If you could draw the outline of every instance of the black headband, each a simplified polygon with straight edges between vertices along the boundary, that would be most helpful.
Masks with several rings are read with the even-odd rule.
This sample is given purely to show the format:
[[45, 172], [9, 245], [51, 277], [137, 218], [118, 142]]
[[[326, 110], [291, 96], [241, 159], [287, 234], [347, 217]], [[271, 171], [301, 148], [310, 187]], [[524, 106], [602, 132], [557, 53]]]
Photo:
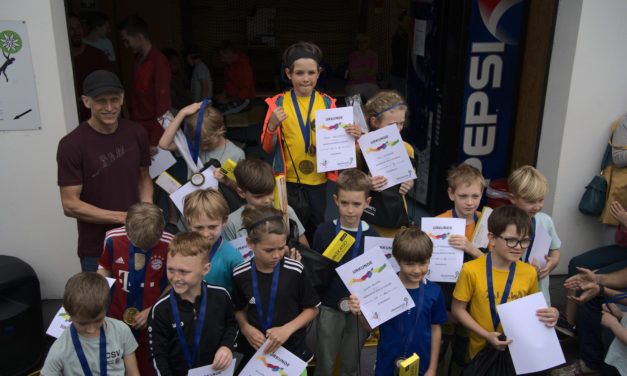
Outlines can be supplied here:
[[302, 48], [298, 47], [293, 51], [288, 59], [287, 63], [287, 67], [290, 68], [296, 60], [303, 58], [308, 58], [312, 59], [318, 63], [319, 63], [318, 58], [318, 57], [310, 52], [307, 51]]
[[249, 232], [253, 230], [256, 227], [266, 222], [271, 221], [277, 219], [283, 220], [283, 216], [279, 215], [272, 215], [274, 216], [269, 216], [262, 219], [254, 223], [249, 227], [247, 231]]

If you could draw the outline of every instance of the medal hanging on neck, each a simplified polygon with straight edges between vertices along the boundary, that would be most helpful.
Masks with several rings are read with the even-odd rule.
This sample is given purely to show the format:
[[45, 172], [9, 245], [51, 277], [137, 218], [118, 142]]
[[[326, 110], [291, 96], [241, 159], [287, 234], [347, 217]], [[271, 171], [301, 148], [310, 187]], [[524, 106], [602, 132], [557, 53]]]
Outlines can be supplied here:
[[[486, 267], [487, 283], [488, 295], [490, 307], [490, 311], [495, 332], [497, 330], [500, 320], [496, 310], [495, 295], [493, 287], [493, 282], [491, 252], [486, 255]], [[508, 299], [513, 281], [515, 273], [516, 266], [516, 262], [512, 262], [509, 271], [506, 283], [501, 299], [500, 304], [506, 303]]]
[[180, 346], [183, 352], [189, 368], [193, 368], [194, 361], [200, 342], [205, 317], [207, 302], [207, 296], [206, 289], [202, 283], [201, 286], [201, 293], [202, 297], [198, 317], [196, 321], [195, 333], [191, 353], [182, 330], [182, 325], [177, 303], [174, 294], [174, 289], [170, 290], [170, 294], [169, 298], [172, 312], [175, 323]]
[[[71, 324], [70, 329], [71, 338], [78, 358], [82, 368], [85, 376], [91, 376], [93, 375], [90, 368], [83, 349], [76, 329], [74, 325], [75, 324]], [[99, 348], [100, 366], [100, 376], [107, 376], [107, 360], [106, 341], [106, 337], [103, 324], [100, 328]]]
[[[298, 101], [294, 91], [292, 89], [291, 97], [299, 124], [305, 147], [305, 153], [311, 156], [315, 156], [315, 148], [311, 141], [311, 135], [310, 116], [314, 105], [315, 97], [315, 90], [311, 93], [306, 121], [303, 120]], [[312, 161], [308, 160], [303, 160], [299, 163], [298, 167], [301, 172], [308, 175], [314, 171], [314, 165]]]
[[143, 289], [141, 285], [145, 280], [146, 270], [146, 261], [150, 259], [152, 248], [145, 253], [136, 247], [129, 241], [129, 266], [127, 286], [126, 287], [130, 294], [127, 293], [127, 307], [123, 314], [123, 320], [127, 325], [132, 326], [135, 324], [135, 319], [143, 305]]
[[261, 323], [262, 331], [266, 335], [266, 331], [272, 327], [272, 324], [277, 292], [278, 288], [278, 283], [280, 271], [280, 261], [273, 269], [272, 281], [266, 318], [263, 314], [262, 302], [260, 295], [255, 261], [254, 257], [251, 262], [251, 275], [254, 299], [260, 323]]
[[416, 307], [416, 311], [413, 324], [411, 330], [408, 332], [405, 331], [405, 321], [407, 320], [406, 316], [410, 316], [413, 309], [408, 310], [406, 314], [401, 314], [395, 318], [397, 321], [398, 333], [401, 338], [404, 338], [403, 343], [403, 348], [401, 356], [395, 359], [396, 373], [400, 368], [400, 364], [407, 359], [410, 354], [408, 353], [409, 347], [412, 344], [423, 306], [426, 287], [426, 283], [423, 283], [424, 279], [419, 285], [418, 292], [418, 303]]
[[[210, 102], [210, 98], [205, 98], [202, 103], [199, 109], [196, 124], [194, 137], [194, 141], [193, 143], [189, 135], [189, 128], [188, 131], [184, 132], [193, 162], [197, 164], [199, 154], [200, 146], [200, 139], [202, 127], [202, 123], [204, 116], [204, 112], [206, 105]], [[202, 172], [194, 172], [190, 178], [190, 182], [195, 186], [201, 186], [205, 183], [205, 178]]]

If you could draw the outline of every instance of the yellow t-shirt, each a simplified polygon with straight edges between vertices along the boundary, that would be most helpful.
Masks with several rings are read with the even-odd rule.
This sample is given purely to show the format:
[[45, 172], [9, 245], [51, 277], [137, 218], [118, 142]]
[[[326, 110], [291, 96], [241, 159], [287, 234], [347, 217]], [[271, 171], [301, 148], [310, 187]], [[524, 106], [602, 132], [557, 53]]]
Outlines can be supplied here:
[[[477, 223], [473, 221], [472, 223], [466, 223], [465, 230], [465, 236], [468, 240], [472, 240], [472, 239], [476, 224]], [[437, 216], [436, 218], [453, 218], [452, 209], [451, 209]], [[478, 218], [481, 216], [481, 212], [477, 211], [476, 213]]]
[[[299, 182], [295, 170], [303, 160], [307, 160], [312, 163], [314, 169], [312, 173], [306, 174], [299, 170], [297, 172], [300, 179], [300, 183], [310, 185], [317, 185], [325, 183], [327, 180], [326, 173], [317, 173], [317, 163], [315, 154], [312, 156], [305, 152], [305, 144], [293, 101], [292, 102], [291, 91], [285, 93], [283, 100], [283, 106], [287, 119], [283, 121], [281, 126], [284, 137], [284, 141], [287, 145], [284, 151], [286, 170], [286, 178], [288, 182]], [[305, 124], [309, 108], [310, 97], [296, 97], [302, 119]], [[310, 117], [310, 124], [314, 122], [316, 110], [326, 109], [323, 97], [316, 91], [313, 108]], [[315, 129], [312, 125], [310, 135], [310, 144], [316, 146]], [[289, 154], [287, 148], [289, 148]]]
[[[463, 266], [453, 294], [455, 299], [468, 303], [469, 312], [473, 319], [482, 327], [488, 331], [494, 331], [490, 310], [487, 286], [486, 263], [486, 255], [477, 259], [467, 262]], [[532, 266], [521, 261], [517, 261], [514, 279], [511, 288], [508, 301], [512, 301], [529, 295], [538, 292], [537, 272]], [[500, 303], [507, 279], [510, 270], [500, 270], [492, 268], [494, 294], [496, 306]], [[469, 354], [471, 360], [487, 343], [482, 337], [471, 331], [470, 335]], [[498, 325], [498, 332], [503, 332], [501, 324]]]

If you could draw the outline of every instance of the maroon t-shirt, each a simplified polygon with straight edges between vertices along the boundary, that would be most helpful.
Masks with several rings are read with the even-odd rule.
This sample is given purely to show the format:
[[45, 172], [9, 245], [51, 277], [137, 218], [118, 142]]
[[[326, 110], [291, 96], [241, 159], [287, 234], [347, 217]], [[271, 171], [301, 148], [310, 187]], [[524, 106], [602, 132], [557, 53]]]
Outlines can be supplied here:
[[[80, 200], [100, 208], [115, 211], [125, 211], [133, 204], [139, 202], [139, 166], [147, 167], [151, 163], [147, 133], [139, 124], [120, 118], [118, 127], [113, 134], [102, 134], [91, 128], [87, 122], [83, 122], [74, 130], [60, 140], [57, 152], [58, 174], [58, 183], [59, 187], [82, 185]], [[106, 231], [119, 226], [121, 224], [96, 224], [77, 220], [78, 232], [78, 256], [99, 257], [103, 250], [103, 243]]]
[[82, 121], [89, 119], [90, 115], [90, 110], [86, 108], [80, 99], [80, 95], [83, 94], [83, 81], [89, 74], [97, 70], [105, 70], [112, 71], [112, 65], [104, 52], [99, 49], [85, 44], [85, 50], [79, 55], [73, 57], [74, 63], [74, 68], [76, 92], [79, 97], [79, 103], [78, 107], [79, 111], [79, 120]]

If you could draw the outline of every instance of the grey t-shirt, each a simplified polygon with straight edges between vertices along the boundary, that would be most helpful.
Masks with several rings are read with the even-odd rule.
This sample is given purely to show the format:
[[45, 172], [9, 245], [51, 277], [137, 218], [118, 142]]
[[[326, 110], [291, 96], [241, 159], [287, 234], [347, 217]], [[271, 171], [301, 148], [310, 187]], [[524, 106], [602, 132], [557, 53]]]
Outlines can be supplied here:
[[[608, 350], [605, 360], [606, 363], [615, 367], [619, 372], [623, 376], [627, 376], [627, 345], [621, 342], [618, 338], [614, 338]], [[627, 314], [620, 321], [623, 328], [627, 329]]]
[[[137, 343], [129, 327], [121, 321], [107, 317], [105, 317], [106, 329], [105, 328], [107, 360], [107, 374], [114, 376], [125, 376], [125, 371], [123, 357], [132, 353], [137, 349]], [[58, 339], [54, 342], [49, 351], [40, 374], [44, 376], [66, 375], [68, 376], [84, 374], [71, 337], [70, 329], [68, 327]], [[100, 375], [100, 353], [99, 336], [94, 338], [85, 338], [79, 335], [81, 346], [93, 375]]]
[[[244, 209], [244, 205], [230, 214], [226, 225], [222, 232], [222, 236], [229, 241], [234, 240], [243, 236], [247, 235], [247, 232], [243, 225], [242, 220], [242, 213]], [[287, 211], [289, 219], [294, 220], [297, 226], [298, 230], [298, 236], [304, 234], [305, 230], [302, 224], [293, 209], [288, 205], [288, 209]]]
[[207, 95], [210, 99], [212, 96], [212, 79], [208, 67], [202, 62], [198, 62], [193, 69], [190, 86], [192, 97], [193, 102], [199, 102], [203, 100], [202, 95], [202, 90], [201, 79], [205, 79], [207, 81], [208, 89]]
[[[231, 159], [233, 162], [238, 163], [245, 158], [245, 154], [243, 150], [233, 143], [231, 141], [227, 140], [225, 147], [221, 148], [217, 148], [213, 150], [209, 151], [204, 150], [200, 149], [198, 155], [203, 165], [207, 163], [211, 158], [218, 160], [222, 165], [227, 159]], [[192, 172], [188, 167], [188, 180], [191, 176]]]

